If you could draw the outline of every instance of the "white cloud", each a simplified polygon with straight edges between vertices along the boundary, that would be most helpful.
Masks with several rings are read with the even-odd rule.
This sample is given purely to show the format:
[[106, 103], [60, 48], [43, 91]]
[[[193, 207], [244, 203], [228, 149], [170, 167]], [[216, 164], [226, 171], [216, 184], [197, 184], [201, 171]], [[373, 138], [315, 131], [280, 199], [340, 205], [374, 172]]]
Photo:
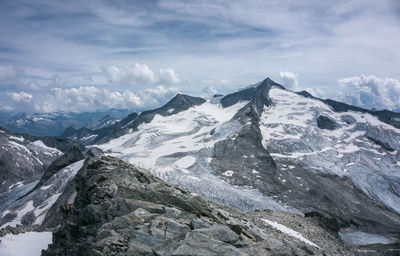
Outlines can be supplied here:
[[279, 76], [283, 85], [288, 89], [293, 90], [297, 90], [299, 89], [298, 84], [298, 74], [295, 74], [288, 71], [283, 71], [285, 72], [280, 72]]
[[211, 97], [216, 94], [217, 94], [217, 90], [212, 86], [211, 85], [204, 88], [203, 89], [203, 95], [201, 96], [207, 97]]
[[321, 89], [314, 87], [311, 87], [307, 88], [301, 89], [309, 93], [315, 97], [322, 98], [324, 97], [325, 93]]
[[133, 84], [140, 85], [159, 84], [163, 83], [168, 84], [176, 84], [180, 83], [181, 79], [179, 75], [172, 69], [169, 68], [165, 69], [161, 69], [157, 72], [150, 69], [148, 65], [139, 63], [134, 63], [133, 65], [127, 66], [118, 66], [114, 65], [103, 68], [103, 70], [109, 82], [117, 84]]
[[160, 69], [159, 72], [159, 78], [161, 82], [164, 82], [170, 84], [176, 84], [180, 83], [181, 79], [179, 75], [172, 69]]
[[160, 106], [173, 97], [179, 91], [173, 87], [168, 88], [161, 86], [151, 89], [147, 89], [134, 92], [128, 90], [122, 91], [111, 91], [107, 89], [101, 89], [91, 86], [86, 87], [80, 87], [64, 89], [62, 88], [54, 88], [46, 92], [34, 92], [31, 94], [24, 92], [14, 92], [6, 94], [12, 99], [8, 103], [3, 105], [2, 109], [17, 111], [32, 112], [57, 112], [61, 111], [70, 112], [78, 112], [102, 110], [111, 108], [126, 109], [149, 109]]
[[28, 102], [32, 99], [32, 95], [29, 94], [25, 92], [20, 92], [18, 93], [14, 92], [10, 92], [12, 93], [7, 93], [7, 94], [13, 101], [18, 103], [23, 102]]
[[156, 80], [154, 72], [145, 64], [135, 63], [134, 65], [121, 67], [117, 66], [109, 66], [103, 69], [107, 77], [109, 82], [119, 84], [124, 84], [122, 83], [130, 84], [134, 83], [143, 84], [153, 84]]
[[355, 105], [366, 108], [386, 109], [400, 111], [400, 81], [396, 79], [386, 78], [380, 78], [373, 75], [363, 76], [356, 76], [339, 79], [341, 91], [339, 99], [349, 104]]

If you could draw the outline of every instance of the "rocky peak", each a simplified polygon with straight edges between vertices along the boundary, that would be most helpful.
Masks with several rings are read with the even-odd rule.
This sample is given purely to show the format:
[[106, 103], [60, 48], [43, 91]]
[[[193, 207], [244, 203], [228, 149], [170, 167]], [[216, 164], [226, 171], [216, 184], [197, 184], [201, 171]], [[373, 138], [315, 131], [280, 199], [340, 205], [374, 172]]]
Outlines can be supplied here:
[[199, 97], [195, 97], [183, 94], [178, 94], [174, 97], [167, 103], [159, 109], [161, 114], [175, 114], [188, 109], [191, 107], [202, 104], [207, 100], [204, 99]]
[[223, 107], [228, 107], [233, 105], [241, 101], [257, 101], [257, 104], [263, 104], [268, 105], [270, 104], [268, 95], [269, 91], [272, 87], [273, 86], [277, 86], [283, 89], [284, 89], [280, 84], [276, 83], [269, 78], [266, 78], [266, 79], [259, 83], [256, 87], [252, 87], [227, 95], [221, 99], [221, 103]]

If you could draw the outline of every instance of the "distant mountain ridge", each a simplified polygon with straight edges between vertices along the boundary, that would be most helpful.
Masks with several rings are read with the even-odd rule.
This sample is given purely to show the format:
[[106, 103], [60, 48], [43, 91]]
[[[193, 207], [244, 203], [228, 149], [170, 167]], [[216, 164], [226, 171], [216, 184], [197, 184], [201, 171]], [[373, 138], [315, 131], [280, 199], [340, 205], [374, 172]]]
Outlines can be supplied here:
[[37, 113], [33, 114], [21, 113], [0, 112], [0, 126], [1, 126], [15, 133], [27, 134], [37, 136], [57, 136], [64, 132], [69, 126], [77, 127], [78, 128], [86, 126], [90, 128], [97, 129], [107, 126], [125, 117], [132, 112], [131, 110], [121, 109], [111, 109], [109, 110], [92, 112], [72, 113], [67, 112], [51, 113]]

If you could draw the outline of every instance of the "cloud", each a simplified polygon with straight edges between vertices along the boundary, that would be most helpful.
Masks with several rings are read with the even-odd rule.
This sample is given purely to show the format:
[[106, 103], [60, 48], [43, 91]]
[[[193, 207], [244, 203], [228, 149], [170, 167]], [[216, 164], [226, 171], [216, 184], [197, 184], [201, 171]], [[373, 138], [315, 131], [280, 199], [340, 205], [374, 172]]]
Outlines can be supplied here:
[[116, 66], [114, 65], [103, 68], [103, 70], [107, 78], [110, 83], [121, 84], [152, 85], [150, 84], [177, 84], [181, 82], [181, 78], [174, 70], [169, 68], [165, 69], [161, 69], [157, 72], [150, 69], [148, 65], [139, 63], [134, 63], [133, 65], [127, 66]]
[[346, 103], [370, 109], [371, 108], [380, 109], [387, 109], [396, 111], [400, 111], [400, 80], [388, 78], [380, 78], [373, 75], [363, 75], [359, 76], [347, 77], [339, 80], [341, 92], [338, 98]]
[[217, 90], [212, 86], [210, 86], [212, 85], [208, 86], [202, 89], [204, 90], [202, 90], [203, 92], [202, 96], [205, 97], [211, 97], [216, 94], [217, 94]]
[[10, 111], [36, 112], [41, 113], [66, 111], [64, 112], [77, 112], [103, 110], [112, 108], [123, 109], [139, 109], [139, 110], [155, 108], [166, 102], [170, 99], [178, 92], [178, 88], [159, 86], [155, 88], [141, 90], [134, 92], [129, 90], [119, 91], [113, 91], [106, 89], [101, 89], [90, 86], [64, 89], [62, 88], [53, 88], [45, 92], [34, 92], [31, 94], [24, 92], [12, 92], [7, 94], [12, 101], [5, 102], [1, 108]]
[[14, 67], [10, 66], [0, 66], [0, 83], [10, 83], [14, 82], [18, 80], [20, 74], [24, 72], [23, 71], [22, 69], [18, 69]]
[[284, 71], [279, 73], [279, 76], [283, 85], [288, 89], [293, 90], [297, 90], [299, 89], [298, 84], [298, 74], [295, 74], [288, 71]]
[[179, 75], [172, 69], [160, 69], [159, 72], [159, 78], [160, 82], [164, 82], [170, 84], [176, 84], [180, 83], [181, 79]]
[[7, 93], [7, 94], [14, 102], [18, 103], [23, 102], [27, 102], [31, 101], [32, 97], [33, 96], [25, 92], [15, 93], [17, 92], [13, 92], [11, 93]]
[[[28, 5], [23, 1], [0, 1], [0, 32], [0, 66], [7, 67], [0, 70], [0, 102], [7, 96], [6, 92], [23, 91], [29, 93], [34, 90], [48, 91], [52, 88], [76, 87], [89, 85], [114, 91], [127, 89], [156, 87], [160, 85], [180, 87], [185, 93], [193, 94], [204, 86], [213, 85], [219, 92], [226, 93], [260, 80], [268, 76], [279, 82], [279, 71], [291, 70], [302, 76], [298, 86], [319, 87], [324, 90], [335, 91], [338, 77], [349, 76], [362, 73], [399, 79], [400, 53], [398, 49], [400, 41], [398, 8], [393, 8], [394, 0], [349, 0], [327, 1], [256, 0], [252, 1], [239, 0], [229, 1], [216, 0], [193, 1], [172, 0], [146, 1], [57, 1], [36, 0]], [[58, 73], [65, 83], [60, 80], [52, 82], [51, 76]], [[295, 85], [295, 79], [285, 76], [290, 85]], [[229, 79], [231, 83], [217, 82], [221, 79]], [[26, 72], [20, 73], [16, 67], [22, 67]], [[203, 80], [214, 81], [209, 84], [202, 84]], [[106, 67], [100, 73], [99, 67]]]

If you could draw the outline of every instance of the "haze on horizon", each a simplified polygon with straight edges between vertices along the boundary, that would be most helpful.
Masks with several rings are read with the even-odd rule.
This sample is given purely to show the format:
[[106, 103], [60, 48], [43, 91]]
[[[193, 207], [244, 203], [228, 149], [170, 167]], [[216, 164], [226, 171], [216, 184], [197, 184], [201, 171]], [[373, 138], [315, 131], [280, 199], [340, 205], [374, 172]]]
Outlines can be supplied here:
[[395, 0], [305, 1], [243, 1], [189, 1], [171, 0], [149, 1], [22, 1], [0, 1], [0, 102], [0, 110], [18, 112], [92, 111], [113, 108], [141, 109], [154, 107], [164, 103], [178, 92], [203, 96], [230, 92], [262, 80], [267, 76], [293, 90], [307, 90], [316, 96], [332, 98], [363, 107], [400, 111], [400, 2]]

